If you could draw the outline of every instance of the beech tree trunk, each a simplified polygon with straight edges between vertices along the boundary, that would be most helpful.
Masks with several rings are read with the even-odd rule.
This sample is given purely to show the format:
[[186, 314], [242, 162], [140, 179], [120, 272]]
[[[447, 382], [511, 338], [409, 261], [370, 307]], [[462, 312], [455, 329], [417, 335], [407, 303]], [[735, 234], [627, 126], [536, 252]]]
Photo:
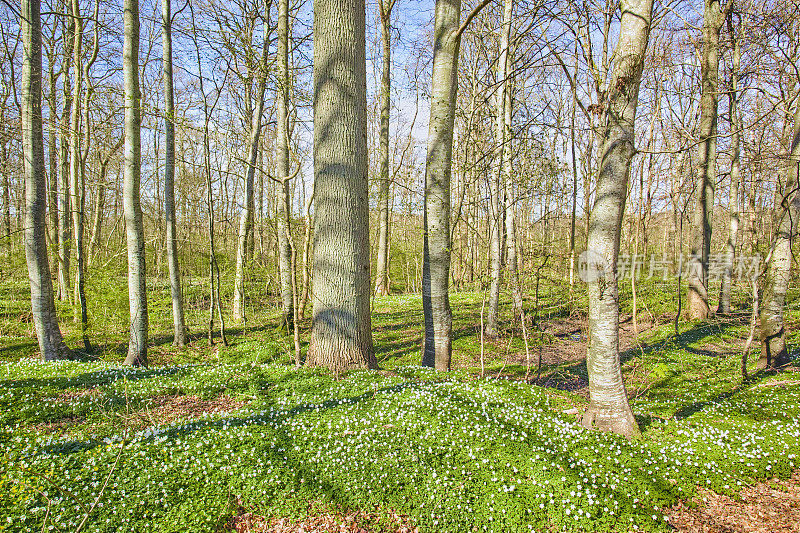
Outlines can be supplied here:
[[716, 179], [717, 123], [718, 108], [720, 32], [725, 16], [722, 11], [719, 0], [705, 0], [703, 32], [703, 47], [701, 61], [701, 90], [698, 156], [697, 201], [694, 223], [694, 238], [692, 244], [688, 275], [688, 315], [690, 319], [704, 319], [709, 316], [708, 289], [708, 264], [712, 231], [711, 226]]
[[729, 216], [729, 233], [725, 253], [725, 262], [722, 274], [719, 303], [717, 312], [721, 314], [729, 314], [731, 310], [731, 294], [732, 276], [736, 254], [736, 250], [739, 224], [739, 209], [740, 163], [740, 139], [741, 123], [739, 119], [738, 98], [738, 78], [741, 60], [741, 38], [738, 31], [735, 31], [730, 16], [728, 22], [733, 41], [733, 51], [732, 86], [729, 95], [729, 109], [731, 136], [731, 154], [730, 187], [728, 204]]
[[58, 296], [60, 301], [69, 301], [71, 297], [70, 262], [71, 248], [71, 207], [69, 187], [70, 164], [69, 159], [69, 138], [72, 102], [73, 98], [69, 73], [72, 60], [73, 35], [75, 24], [73, 17], [67, 17], [68, 21], [65, 24], [64, 40], [63, 87], [64, 103], [61, 120], [59, 155], [59, 176], [58, 209], [59, 222], [58, 245], [58, 279], [59, 283]]
[[165, 151], [164, 174], [164, 198], [167, 254], [170, 282], [173, 317], [174, 334], [173, 344], [180, 347], [185, 346], [188, 341], [188, 334], [185, 322], [181, 284], [181, 277], [177, 243], [176, 215], [174, 186], [175, 168], [175, 139], [174, 122], [175, 118], [172, 49], [172, 29], [171, 0], [162, 0], [162, 32], [163, 74], [165, 109]]
[[57, 320], [46, 242], [46, 208], [47, 204], [41, 100], [42, 53], [40, 6], [40, 0], [21, 0], [20, 11], [20, 25], [24, 50], [22, 70], [22, 117], [23, 165], [25, 180], [24, 244], [31, 291], [31, 307], [42, 359], [46, 361], [69, 358], [71, 354], [64, 342]]
[[513, 177], [512, 159], [513, 155], [512, 146], [513, 135], [511, 129], [513, 117], [513, 88], [511, 76], [512, 70], [512, 53], [510, 47], [511, 22], [513, 18], [513, 0], [505, 0], [504, 13], [504, 32], [506, 39], [506, 54], [503, 78], [504, 109], [503, 128], [503, 149], [502, 160], [504, 180], [506, 247], [506, 263], [508, 267], [508, 276], [512, 298], [513, 314], [514, 318], [524, 319], [522, 291], [520, 283], [518, 266], [519, 258], [516, 232], [514, 182]]
[[[88, 315], [84, 283], [84, 258], [83, 249], [85, 190], [82, 161], [81, 140], [81, 98], [84, 72], [83, 65], [83, 20], [80, 14], [80, 5], [78, 0], [72, 0], [72, 14], [74, 21], [73, 65], [72, 104], [70, 121], [69, 140], [70, 151], [69, 158], [69, 175], [70, 205], [72, 209], [72, 227], [76, 261], [75, 270], [74, 302], [76, 307], [75, 321], [80, 321], [85, 351], [89, 351], [91, 347], [88, 338]], [[84, 123], [83, 127], [87, 129], [88, 125]]]
[[312, 266], [310, 258], [310, 254], [312, 231], [312, 226], [311, 207], [314, 200], [315, 192], [314, 184], [312, 181], [310, 194], [306, 200], [304, 212], [305, 214], [305, 228], [303, 248], [303, 273], [301, 295], [299, 305], [298, 316], [301, 320], [305, 318], [305, 312], [308, 303], [310, 284], [312, 272]]
[[429, 128], [425, 180], [422, 285], [423, 307], [425, 331], [422, 359], [422, 366], [434, 367], [438, 370], [449, 370], [451, 361], [452, 314], [449, 299], [450, 255], [450, 183], [452, 159], [453, 131], [457, 90], [458, 58], [460, 42], [459, 24], [461, 0], [436, 0], [434, 34], [434, 48]]
[[124, 101], [124, 128], [125, 132], [124, 161], [123, 204], [126, 230], [128, 269], [128, 284], [130, 315], [130, 335], [126, 365], [147, 366], [147, 350], [148, 318], [146, 284], [145, 242], [140, 197], [141, 147], [140, 140], [141, 112], [141, 97], [139, 85], [138, 59], [139, 55], [139, 7], [138, 0], [124, 0], [124, 32], [123, 55]]
[[380, 164], [378, 206], [378, 221], [377, 268], [375, 286], [375, 294], [383, 296], [389, 294], [390, 287], [389, 270], [389, 240], [390, 232], [389, 209], [389, 200], [391, 180], [389, 165], [389, 132], [391, 97], [391, 14], [395, 0], [379, 0], [378, 5], [381, 28], [382, 49], [383, 51], [380, 96], [380, 108], [379, 159]]
[[587, 357], [590, 397], [590, 404], [582, 418], [582, 425], [616, 433], [630, 437], [638, 434], [639, 430], [630, 407], [621, 371], [619, 348], [619, 297], [617, 271], [622, 219], [625, 207], [631, 161], [634, 154], [634, 127], [639, 87], [648, 41], [654, 0], [622, 0], [621, 5], [621, 22], [619, 38], [614, 54], [616, 59], [610, 79], [607, 106], [603, 111], [601, 132], [602, 148], [600, 165], [597, 174], [596, 198], [590, 217], [586, 257], [589, 309], [589, 341]]
[[795, 108], [786, 183], [784, 196], [778, 198], [777, 206], [780, 216], [768, 269], [768, 274], [760, 316], [761, 339], [762, 343], [761, 354], [758, 364], [759, 369], [780, 367], [790, 361], [785, 339], [784, 306], [790, 279], [792, 259], [792, 241], [798, 229], [798, 216], [800, 216], [800, 194], [796, 191], [800, 178], [800, 95], [795, 100]]
[[324, 366], [337, 372], [351, 368], [377, 368], [373, 347], [370, 311], [371, 278], [370, 274], [367, 146], [365, 36], [365, 0], [314, 0], [314, 43], [313, 60], [314, 82], [314, 160], [315, 182], [313, 313], [311, 339], [306, 362], [307, 366]]
[[267, 50], [269, 39], [268, 25], [264, 24], [265, 33], [261, 66], [262, 71], [259, 77], [256, 109], [252, 116], [248, 147], [248, 164], [245, 175], [245, 190], [244, 207], [240, 215], [237, 245], [235, 282], [234, 287], [233, 318], [237, 321], [245, 320], [245, 306], [244, 281], [246, 264], [249, 256], [249, 243], [252, 238], [255, 205], [254, 198], [255, 171], [258, 158], [258, 151], [262, 122], [266, 81]]
[[280, 275], [280, 286], [283, 310], [283, 323], [287, 333], [294, 330], [294, 301], [292, 287], [292, 246], [290, 242], [291, 236], [291, 202], [289, 175], [290, 164], [289, 147], [289, 93], [290, 79], [288, 65], [289, 41], [288, 0], [280, 0], [278, 20], [278, 60], [277, 115], [276, 137], [277, 143], [276, 164], [278, 175], [280, 193], [278, 199], [279, 205], [277, 223], [278, 254]]
[[505, 189], [504, 176], [504, 157], [511, 154], [506, 149], [506, 93], [509, 89], [507, 78], [507, 67], [509, 51], [509, 41], [513, 4], [513, 0], [505, 0], [501, 34], [500, 52], [497, 64], [497, 77], [499, 84], [496, 96], [496, 112], [495, 135], [496, 148], [495, 167], [490, 184], [490, 209], [491, 237], [490, 242], [491, 264], [491, 281], [485, 333], [489, 338], [498, 336], [498, 325], [499, 303], [502, 280], [503, 254], [503, 235], [505, 207], [501, 198], [502, 193]]

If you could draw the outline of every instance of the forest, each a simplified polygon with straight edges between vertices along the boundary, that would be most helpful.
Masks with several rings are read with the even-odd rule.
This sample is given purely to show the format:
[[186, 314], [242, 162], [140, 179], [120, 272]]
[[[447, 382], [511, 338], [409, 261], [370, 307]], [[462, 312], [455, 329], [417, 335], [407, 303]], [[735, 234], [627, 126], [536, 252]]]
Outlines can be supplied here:
[[796, 0], [213, 0], [3, 0], [0, 11], [0, 532], [362, 532], [569, 531], [794, 532], [800, 523], [800, 297], [795, 240], [800, 230], [800, 8]]

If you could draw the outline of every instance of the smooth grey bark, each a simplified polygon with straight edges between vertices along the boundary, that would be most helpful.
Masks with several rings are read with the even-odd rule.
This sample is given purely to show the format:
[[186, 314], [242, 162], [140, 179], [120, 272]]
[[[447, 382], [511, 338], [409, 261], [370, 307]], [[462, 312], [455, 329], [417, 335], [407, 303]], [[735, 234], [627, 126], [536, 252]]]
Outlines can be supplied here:
[[336, 372], [352, 368], [377, 367], [373, 349], [370, 310], [371, 289], [369, 240], [365, 44], [365, 0], [315, 0], [313, 30], [315, 205], [313, 257], [313, 315], [311, 339], [306, 362], [307, 366], [324, 366]]
[[450, 369], [451, 358], [452, 316], [449, 300], [450, 246], [450, 183], [452, 159], [453, 131], [457, 90], [458, 58], [460, 42], [459, 24], [461, 0], [437, 0], [435, 10], [434, 37], [434, 47], [430, 112], [425, 180], [422, 291], [425, 328], [422, 358], [422, 365], [446, 371]]
[[687, 278], [689, 287], [687, 297], [688, 313], [689, 319], [706, 319], [710, 312], [708, 301], [708, 264], [712, 231], [711, 221], [716, 184], [717, 130], [719, 79], [720, 31], [725, 19], [719, 0], [705, 0], [704, 20], [702, 32], [703, 44], [701, 59], [701, 89], [698, 158], [697, 199], [693, 230], [694, 234], [691, 252], [691, 260]]
[[[81, 147], [81, 116], [83, 112], [83, 127], [86, 134], [84, 140], [87, 146], [90, 140], [88, 103], [90, 91], [88, 84], [88, 72], [97, 55], [96, 50], [99, 43], [97, 39], [97, 27], [95, 23], [95, 54], [83, 65], [83, 21], [81, 17], [79, 0], [72, 0], [72, 12], [74, 23], [72, 104], [69, 137], [70, 153], [69, 170], [70, 204], [72, 208], [72, 225], [76, 264], [75, 269], [74, 302], [76, 306], [75, 321], [80, 320], [84, 348], [87, 352], [92, 348], [88, 339], [88, 312], [85, 291], [84, 223], [85, 203], [85, 163]], [[86, 93], [81, 103], [81, 98], [84, 78], [87, 83]]]
[[181, 284], [181, 277], [177, 243], [176, 215], [174, 182], [175, 176], [175, 113], [172, 52], [172, 27], [171, 0], [162, 0], [162, 31], [163, 75], [165, 108], [165, 149], [164, 172], [164, 197], [167, 255], [170, 283], [173, 318], [173, 345], [181, 347], [188, 343], [188, 334], [185, 322]]
[[732, 275], [735, 259], [740, 218], [739, 207], [739, 190], [741, 173], [740, 162], [740, 133], [742, 128], [738, 106], [738, 80], [741, 62], [741, 39], [739, 31], [734, 29], [730, 15], [728, 21], [729, 32], [733, 40], [733, 58], [731, 88], [729, 95], [729, 118], [731, 134], [731, 154], [730, 187], [728, 204], [729, 216], [729, 233], [725, 251], [725, 261], [722, 273], [719, 302], [717, 312], [721, 314], [728, 314], [731, 310], [731, 295]]
[[764, 291], [763, 305], [760, 314], [761, 355], [758, 364], [758, 369], [777, 368], [790, 361], [785, 338], [784, 306], [790, 280], [792, 259], [792, 243], [799, 227], [798, 220], [800, 216], [800, 195], [797, 190], [800, 179], [800, 94], [795, 99], [795, 107], [786, 182], [783, 195], [775, 199], [780, 216], [768, 266], [767, 281]]
[[92, 217], [89, 246], [87, 256], [87, 263], [90, 267], [97, 252], [97, 246], [102, 236], [101, 233], [105, 202], [106, 184], [106, 180], [108, 165], [108, 160], [100, 160], [100, 171], [98, 179], [97, 189], [94, 200], [94, 205], [92, 213]]
[[46, 209], [47, 205], [41, 94], [42, 54], [40, 0], [21, 0], [20, 11], [20, 23], [23, 45], [22, 86], [22, 117], [23, 165], [25, 184], [24, 242], [31, 292], [31, 308], [42, 360], [47, 361], [69, 358], [71, 354], [64, 342], [57, 320], [46, 242]]
[[248, 257], [249, 243], [253, 236], [255, 171], [258, 158], [266, 84], [267, 55], [269, 38], [268, 24], [264, 23], [264, 40], [260, 74], [258, 80], [256, 108], [251, 118], [251, 129], [248, 141], [248, 151], [247, 168], [245, 174], [245, 189], [244, 208], [240, 214], [236, 258], [236, 268], [234, 286], [233, 319], [239, 321], [245, 320], [245, 314], [244, 273]]
[[303, 247], [303, 269], [302, 286], [298, 312], [299, 319], [304, 319], [309, 297], [309, 293], [312, 270], [312, 266], [310, 258], [311, 240], [313, 223], [311, 213], [311, 208], [314, 200], [315, 192], [314, 184], [312, 181], [310, 194], [306, 200], [304, 211], [305, 221], [305, 229]]
[[512, 298], [513, 317], [524, 320], [523, 302], [518, 265], [519, 259], [516, 229], [514, 185], [512, 162], [513, 155], [512, 146], [513, 136], [511, 128], [513, 117], [513, 84], [511, 63], [513, 59], [512, 53], [508, 43], [510, 39], [511, 23], [513, 15], [513, 0], [505, 0], [504, 11], [504, 21], [507, 27], [502, 30], [506, 33], [507, 49], [503, 75], [504, 111], [502, 144], [503, 148], [502, 160], [504, 180], [506, 247], [506, 261], [508, 268], [508, 277]]
[[381, 38], [383, 51], [380, 96], [379, 162], [380, 166], [379, 176], [378, 213], [378, 234], [375, 289], [375, 293], [379, 295], [388, 295], [390, 290], [389, 265], [389, 240], [390, 232], [389, 209], [389, 200], [391, 180], [389, 165], [389, 132], [391, 97], [391, 14], [396, 0], [379, 0], [378, 7], [381, 26]]
[[289, 101], [290, 77], [288, 60], [289, 56], [289, 33], [288, 0], [279, 0], [278, 27], [278, 73], [276, 106], [277, 110], [276, 140], [277, 142], [276, 167], [279, 183], [277, 231], [278, 257], [283, 318], [283, 325], [288, 333], [294, 330], [294, 303], [292, 279], [293, 273], [291, 231], [290, 161], [289, 146], [290, 139], [289, 114]]
[[[60, 76], [55, 69], [55, 58], [49, 58], [49, 90], [48, 94], [49, 120], [50, 124], [48, 138], [49, 173], [48, 178], [48, 215], [49, 219], [48, 236], [48, 242], [52, 251], [52, 258], [51, 267], [54, 267], [54, 277], [58, 276], [58, 237], [59, 233], [58, 198], [58, 159], [56, 131], [58, 126], [57, 101], [57, 81]], [[55, 29], [53, 33], [55, 40]]]
[[[505, 0], [501, 33], [500, 52], [497, 64], [497, 78], [500, 82], [496, 95], [496, 111], [495, 134], [496, 149], [495, 168], [490, 179], [490, 229], [491, 281], [485, 333], [489, 338], [498, 336], [498, 326], [499, 304], [502, 280], [503, 252], [502, 248], [505, 210], [501, 196], [506, 188], [504, 180], [504, 157], [510, 154], [510, 150], [506, 150], [507, 135], [506, 114], [505, 107], [507, 102], [506, 94], [509, 90], [507, 75], [508, 69], [509, 43], [513, 0]], [[513, 221], [513, 211], [511, 215]]]
[[634, 127], [639, 88], [648, 42], [654, 0], [621, 1], [620, 35], [614, 52], [615, 62], [608, 86], [609, 92], [602, 117], [602, 126], [598, 136], [602, 139], [602, 153], [597, 176], [596, 199], [590, 215], [587, 250], [589, 317], [589, 341], [587, 357], [590, 397], [590, 403], [581, 421], [584, 426], [617, 433], [630, 437], [638, 434], [639, 430], [630, 407], [621, 371], [619, 348], [619, 297], [617, 271], [622, 219], [625, 206], [631, 161], [634, 154]]
[[123, 204], [126, 232], [128, 268], [128, 285], [130, 316], [130, 335], [126, 365], [148, 366], [147, 353], [148, 319], [146, 283], [145, 242], [140, 198], [141, 148], [140, 130], [141, 124], [141, 95], [139, 85], [139, 7], [138, 0], [124, 0], [124, 33], [123, 56], [124, 100], [124, 164]]
[[58, 212], [59, 219], [58, 224], [58, 296], [60, 301], [69, 301], [71, 297], [70, 262], [71, 250], [71, 214], [69, 184], [70, 165], [69, 160], [69, 139], [71, 112], [73, 97], [69, 73], [71, 66], [72, 58], [73, 34], [75, 25], [73, 17], [67, 17], [64, 34], [63, 69], [64, 74], [63, 85], [64, 106], [62, 110], [60, 134], [59, 159]]

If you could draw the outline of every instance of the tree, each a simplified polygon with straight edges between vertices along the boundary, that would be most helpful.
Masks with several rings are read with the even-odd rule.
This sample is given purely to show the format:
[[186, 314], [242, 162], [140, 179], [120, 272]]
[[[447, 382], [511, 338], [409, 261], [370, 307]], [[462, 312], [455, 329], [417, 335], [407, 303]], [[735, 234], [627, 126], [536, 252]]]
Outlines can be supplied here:
[[654, 0], [622, 0], [621, 5], [620, 33], [614, 54], [615, 62], [609, 82], [609, 92], [602, 117], [600, 135], [602, 142], [601, 160], [597, 173], [596, 199], [590, 215], [587, 250], [589, 317], [589, 341], [587, 357], [587, 366], [589, 378], [590, 403], [582, 418], [582, 425], [611, 431], [630, 437], [638, 434], [639, 430], [630, 408], [622, 376], [619, 355], [619, 299], [617, 269], [622, 221], [626, 199], [631, 161], [635, 152], [634, 139], [634, 127], [639, 88], [648, 42]]
[[313, 313], [311, 339], [306, 364], [310, 366], [324, 366], [334, 371], [377, 366], [373, 350], [370, 310], [370, 271], [368, 213], [368, 179], [366, 133], [365, 0], [315, 0], [313, 29], [315, 214], [314, 218], [313, 283]]
[[124, 0], [124, 33], [123, 56], [124, 100], [124, 169], [123, 202], [127, 243], [129, 306], [130, 310], [130, 335], [126, 365], [147, 366], [148, 309], [147, 305], [145, 249], [144, 231], [140, 198], [141, 149], [140, 138], [141, 116], [141, 97], [139, 85], [139, 7], [138, 0]]
[[59, 179], [58, 210], [59, 224], [58, 247], [59, 267], [58, 271], [59, 289], [58, 293], [60, 301], [69, 301], [71, 297], [70, 264], [71, 247], [70, 239], [71, 207], [68, 176], [70, 171], [69, 158], [69, 140], [71, 109], [73, 102], [73, 97], [69, 73], [72, 57], [73, 36], [75, 28], [75, 20], [70, 15], [65, 23], [62, 69], [64, 74], [63, 83], [63, 89], [64, 103], [61, 120], [59, 159]]
[[760, 323], [762, 347], [758, 365], [760, 369], [780, 367], [790, 361], [785, 339], [784, 306], [791, 273], [792, 255], [792, 243], [797, 231], [800, 212], [800, 195], [797, 190], [800, 179], [800, 88], [794, 98], [795, 109], [791, 134], [787, 176], [784, 193], [776, 196], [776, 203], [780, 216], [769, 262], [767, 282], [764, 292], [764, 302], [760, 314]]
[[391, 181], [389, 166], [389, 131], [391, 100], [391, 15], [396, 0], [378, 0], [378, 6], [381, 29], [382, 50], [383, 51], [380, 96], [380, 128], [379, 151], [380, 173], [379, 178], [377, 267], [375, 286], [375, 293], [379, 295], [388, 295], [390, 290], [389, 267], [389, 239], [390, 231], [389, 208], [389, 200]]
[[283, 323], [287, 332], [294, 331], [294, 313], [295, 309], [292, 279], [293, 274], [291, 232], [291, 195], [289, 185], [290, 156], [289, 151], [290, 134], [289, 119], [289, 91], [291, 82], [288, 63], [289, 55], [289, 33], [288, 0], [279, 0], [278, 37], [278, 66], [279, 70], [277, 85], [277, 129], [276, 127], [278, 184], [279, 188], [277, 226], [278, 256], [280, 275], [280, 289], [283, 308]]
[[741, 151], [740, 144], [741, 131], [740, 112], [738, 108], [738, 81], [741, 64], [741, 23], [736, 31], [730, 13], [727, 18], [729, 33], [733, 42], [733, 62], [731, 74], [731, 89], [729, 93], [729, 121], [731, 133], [731, 148], [730, 188], [728, 204], [729, 218], [729, 231], [725, 254], [725, 261], [722, 274], [719, 302], [717, 312], [721, 314], [728, 314], [731, 310], [731, 295], [732, 275], [736, 254], [737, 240], [739, 224], [739, 190], [741, 173], [740, 162]]
[[[511, 190], [506, 191], [504, 176], [506, 168], [504, 159], [512, 154], [506, 147], [511, 142], [507, 135], [506, 111], [507, 93], [511, 90], [508, 81], [509, 45], [513, 0], [505, 0], [503, 14], [501, 34], [500, 52], [496, 67], [498, 84], [496, 95], [495, 139], [496, 147], [495, 168], [491, 178], [490, 188], [491, 234], [490, 244], [491, 252], [491, 283], [487, 316], [486, 333], [490, 338], [498, 335], [498, 325], [499, 303], [502, 279], [503, 254], [502, 250], [505, 207], [502, 200], [502, 191], [510, 194]], [[513, 260], [516, 261], [516, 252], [515, 243], [509, 243], [509, 250], [514, 252]], [[510, 269], [512, 257], [508, 257]], [[513, 210], [510, 217], [513, 224]], [[508, 111], [510, 116], [510, 97]], [[512, 266], [516, 273], [516, 265]]]
[[45, 235], [46, 227], [45, 215], [47, 205], [41, 94], [42, 54], [40, 0], [22, 0], [20, 8], [20, 24], [24, 51], [22, 71], [22, 122], [25, 186], [25, 208], [24, 239], [26, 259], [31, 290], [31, 307], [42, 359], [46, 361], [69, 358], [71, 354], [64, 342], [57, 320]]
[[717, 133], [718, 102], [719, 96], [719, 71], [720, 31], [733, 0], [729, 0], [724, 13], [718, 0], [705, 0], [704, 20], [702, 33], [703, 45], [701, 60], [701, 92], [698, 155], [697, 200], [694, 223], [694, 238], [691, 251], [691, 264], [688, 277], [689, 288], [687, 300], [689, 319], [705, 319], [709, 316], [708, 291], [708, 264], [710, 252], [712, 228], [711, 221], [716, 183]]
[[[263, 51], [259, 71], [256, 99], [256, 108], [251, 117], [251, 127], [248, 144], [248, 152], [247, 167], [245, 175], [245, 193], [244, 208], [240, 214], [239, 229], [237, 244], [233, 313], [234, 320], [245, 320], [244, 273], [248, 255], [249, 243], [253, 236], [254, 205], [254, 188], [255, 172], [258, 156], [258, 150], [262, 126], [262, 122], [267, 73], [267, 59], [269, 40], [269, 24], [265, 17], [263, 43]], [[267, 14], [271, 5], [271, 1], [265, 6]]]
[[177, 346], [185, 346], [188, 340], [187, 329], [185, 324], [177, 243], [175, 197], [174, 185], [175, 169], [175, 116], [172, 51], [172, 29], [171, 0], [162, 0], [162, 34], [163, 74], [165, 109], [165, 149], [164, 172], [164, 200], [166, 231], [166, 240], [174, 327], [173, 344]]
[[424, 326], [422, 365], [442, 370], [450, 370], [452, 331], [452, 314], [449, 299], [450, 256], [451, 252], [450, 217], [450, 180], [452, 169], [453, 133], [457, 92], [458, 60], [461, 35], [474, 17], [490, 0], [485, 0], [473, 9], [463, 24], [459, 26], [461, 0], [437, 0], [435, 10], [431, 104], [426, 162], [423, 225], [423, 249], [422, 286]]

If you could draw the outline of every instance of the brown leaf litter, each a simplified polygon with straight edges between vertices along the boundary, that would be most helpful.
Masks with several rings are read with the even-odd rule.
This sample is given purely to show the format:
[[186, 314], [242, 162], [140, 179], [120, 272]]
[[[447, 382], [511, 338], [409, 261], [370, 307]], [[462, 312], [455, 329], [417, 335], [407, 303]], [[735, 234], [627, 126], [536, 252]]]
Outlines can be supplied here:
[[688, 533], [800, 533], [800, 472], [796, 472], [790, 479], [765, 481], [743, 490], [738, 499], [703, 489], [699, 491], [700, 496], [695, 500], [696, 507], [691, 508], [682, 503], [674, 507], [669, 515], [669, 523], [678, 531]]

